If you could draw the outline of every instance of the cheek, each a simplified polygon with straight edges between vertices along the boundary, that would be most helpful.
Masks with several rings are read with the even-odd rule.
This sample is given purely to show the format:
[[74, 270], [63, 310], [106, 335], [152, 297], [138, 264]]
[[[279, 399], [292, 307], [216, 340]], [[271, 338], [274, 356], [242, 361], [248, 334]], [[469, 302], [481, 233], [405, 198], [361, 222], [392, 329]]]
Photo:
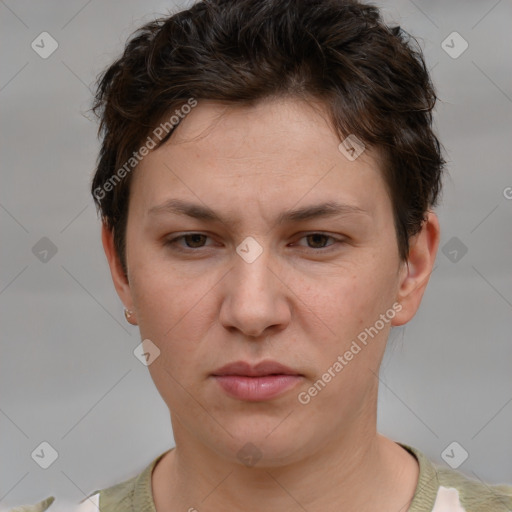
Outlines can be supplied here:
[[141, 254], [139, 258], [133, 260], [135, 270], [130, 284], [138, 318], [141, 334], [147, 337], [155, 336], [159, 338], [173, 337], [175, 331], [185, 319], [189, 321], [190, 315], [197, 315], [201, 308], [201, 302], [208, 294], [214, 283], [213, 277], [206, 274], [198, 275], [193, 277], [187, 276], [177, 268], [157, 254], [158, 257]]
[[[318, 382], [317, 387], [322, 390], [314, 400], [315, 404], [308, 412], [331, 410], [334, 415], [343, 412], [342, 416], [348, 414], [351, 409], [369, 406], [368, 399], [376, 383], [375, 375], [378, 371], [384, 352], [391, 324], [389, 315], [386, 322], [381, 321], [381, 315], [391, 311], [394, 300], [393, 293], [394, 278], [392, 273], [361, 262], [361, 268], [353, 268], [350, 273], [345, 269], [325, 280], [322, 287], [316, 285], [304, 286], [304, 295], [308, 296], [307, 304], [311, 306], [314, 314], [323, 321], [314, 327], [312, 322], [309, 326], [309, 331], [305, 332], [306, 353], [314, 362], [316, 374], [312, 379], [312, 383]], [[313, 318], [306, 307], [303, 312]], [[343, 357], [340, 363], [339, 356]]]
[[206, 350], [203, 346], [218, 313], [215, 303], [215, 284], [219, 278], [213, 273], [190, 277], [169, 265], [149, 258], [135, 266], [136, 270], [131, 285], [141, 337], [143, 339], [150, 339], [160, 350], [160, 357], [148, 368], [158, 388], [165, 389], [170, 388], [169, 394], [176, 393], [180, 385], [186, 388], [192, 385], [199, 375], [192, 370], [200, 371], [203, 363], [201, 350]]
[[385, 263], [381, 266], [375, 264], [370, 260], [361, 262], [350, 267], [339, 268], [325, 275], [320, 279], [296, 279], [297, 285], [293, 290], [300, 299], [297, 304], [303, 303], [304, 315], [309, 310], [315, 319], [315, 324], [319, 325], [326, 334], [328, 339], [337, 339], [342, 342], [354, 337], [362, 330], [371, 325], [392, 306], [396, 279], [391, 272], [386, 271]]

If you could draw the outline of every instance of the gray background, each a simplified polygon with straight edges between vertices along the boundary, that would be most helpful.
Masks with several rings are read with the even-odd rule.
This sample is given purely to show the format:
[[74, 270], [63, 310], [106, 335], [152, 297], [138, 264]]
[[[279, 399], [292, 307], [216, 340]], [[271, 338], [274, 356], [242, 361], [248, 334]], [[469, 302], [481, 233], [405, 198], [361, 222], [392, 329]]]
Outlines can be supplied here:
[[[0, 440], [0, 502], [4, 507], [38, 501], [51, 494], [74, 503], [95, 489], [114, 484], [139, 472], [148, 462], [174, 444], [168, 412], [145, 368], [131, 353], [140, 341], [137, 330], [124, 321], [121, 303], [115, 294], [101, 246], [98, 221], [88, 190], [98, 148], [95, 123], [90, 113], [91, 87], [97, 74], [118, 55], [131, 32], [139, 25], [174, 8], [173, 2], [26, 1], [0, 0], [2, 186], [0, 196], [1, 248], [0, 305], [2, 318]], [[436, 125], [449, 157], [443, 202], [438, 209], [442, 227], [442, 246], [421, 310], [408, 326], [394, 330], [381, 372], [379, 428], [385, 435], [423, 450], [433, 461], [446, 466], [440, 454], [455, 440], [470, 454], [459, 470], [490, 483], [512, 482], [512, 374], [511, 369], [512, 249], [511, 222], [512, 202], [511, 143], [512, 91], [511, 87], [512, 9], [511, 1], [397, 1], [381, 2], [386, 19], [398, 22], [420, 40], [441, 99], [437, 109]], [[48, 31], [60, 46], [48, 59], [42, 59], [30, 46], [42, 31]], [[43, 440], [51, 444], [59, 454], [56, 462], [43, 470], [30, 456]], [[470, 44], [467, 50], [455, 60], [440, 45], [455, 30]], [[58, 252], [44, 264], [31, 250], [42, 237], [50, 238]], [[460, 42], [449, 43], [457, 51]]]

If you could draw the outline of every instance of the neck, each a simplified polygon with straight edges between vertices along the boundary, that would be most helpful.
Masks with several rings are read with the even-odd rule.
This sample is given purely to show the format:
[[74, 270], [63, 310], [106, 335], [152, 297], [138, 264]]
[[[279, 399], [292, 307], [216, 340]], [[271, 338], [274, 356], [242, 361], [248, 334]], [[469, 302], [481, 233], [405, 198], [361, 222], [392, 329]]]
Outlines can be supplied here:
[[302, 458], [297, 462], [283, 466], [247, 467], [239, 463], [226, 460], [192, 437], [176, 420], [172, 425], [177, 447], [164, 456], [153, 472], [153, 493], [157, 512], [172, 510], [195, 510], [202, 512], [222, 510], [227, 512], [243, 510], [249, 512], [274, 509], [289, 512], [302, 510], [327, 512], [343, 510], [347, 512], [373, 512], [377, 503], [380, 511], [406, 512], [413, 497], [419, 474], [416, 459], [395, 443], [369, 429], [344, 432], [342, 436], [327, 443], [313, 454]]

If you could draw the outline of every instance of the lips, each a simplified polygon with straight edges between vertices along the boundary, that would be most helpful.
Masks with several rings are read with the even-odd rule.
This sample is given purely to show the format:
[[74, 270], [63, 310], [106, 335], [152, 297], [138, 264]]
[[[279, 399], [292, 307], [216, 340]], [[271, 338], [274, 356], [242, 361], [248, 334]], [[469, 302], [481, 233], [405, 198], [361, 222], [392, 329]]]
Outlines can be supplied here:
[[258, 377], [270, 375], [302, 375], [297, 371], [292, 369], [275, 361], [266, 360], [268, 361], [263, 361], [253, 366], [247, 362], [241, 361], [230, 363], [213, 372], [214, 377], [215, 376], [236, 375], [250, 377]]
[[287, 391], [294, 387], [302, 380], [303, 376], [299, 372], [277, 362], [273, 361], [262, 361], [254, 366], [242, 361], [230, 363], [215, 371], [212, 376], [226, 394], [233, 398], [245, 401], [253, 402], [269, 400], [283, 394]]

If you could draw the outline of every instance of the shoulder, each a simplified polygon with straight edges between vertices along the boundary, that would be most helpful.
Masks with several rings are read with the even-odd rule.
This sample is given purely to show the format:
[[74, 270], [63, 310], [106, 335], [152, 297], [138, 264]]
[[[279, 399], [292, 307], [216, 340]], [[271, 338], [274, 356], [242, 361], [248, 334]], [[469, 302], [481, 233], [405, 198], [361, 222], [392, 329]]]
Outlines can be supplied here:
[[77, 504], [71, 504], [57, 500], [51, 496], [34, 505], [23, 506], [10, 509], [6, 512], [99, 512], [107, 512], [111, 510], [132, 510], [132, 503], [134, 491], [136, 484], [142, 473], [141, 474], [110, 487], [101, 490], [95, 491]]
[[133, 477], [100, 491], [100, 512], [108, 512], [120, 510], [149, 510], [154, 511], [154, 504], [152, 492], [151, 478], [154, 467], [169, 450], [155, 457], [140, 473]]
[[152, 471], [158, 461], [168, 452], [164, 452], [154, 459], [139, 473], [133, 477], [106, 488], [94, 491], [77, 504], [70, 505], [51, 496], [36, 504], [9, 509], [7, 512], [107, 512], [122, 510], [152, 510], [153, 500], [151, 486], [151, 477]]
[[510, 512], [512, 509], [512, 486], [508, 485], [492, 485], [470, 478], [458, 471], [445, 468], [441, 468], [437, 467], [437, 472], [439, 484], [439, 489], [437, 499], [439, 501], [454, 501], [458, 498], [461, 504], [467, 512]]
[[508, 512], [512, 511], [512, 485], [491, 485], [471, 478], [459, 471], [434, 464], [420, 450], [398, 443], [416, 456], [421, 470], [416, 491], [411, 505], [410, 512]]
[[7, 512], [44, 512], [48, 510], [48, 512], [98, 512], [99, 508], [99, 494], [97, 490], [96, 492], [88, 496], [78, 504], [71, 505], [68, 503], [56, 501], [54, 496], [48, 497], [36, 504], [12, 508]]

